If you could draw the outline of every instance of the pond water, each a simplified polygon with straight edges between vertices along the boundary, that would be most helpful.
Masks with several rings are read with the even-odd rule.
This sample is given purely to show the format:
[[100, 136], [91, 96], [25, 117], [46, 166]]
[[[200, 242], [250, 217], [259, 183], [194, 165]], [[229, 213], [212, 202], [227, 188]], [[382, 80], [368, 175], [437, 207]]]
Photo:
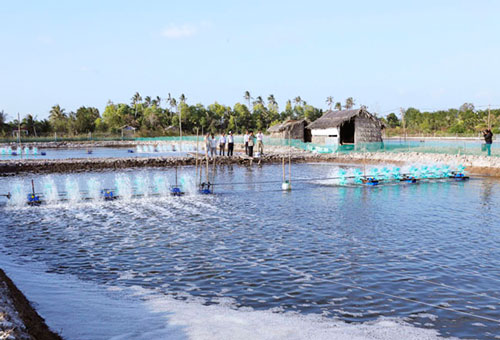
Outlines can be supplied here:
[[[39, 207], [28, 207], [2, 199], [0, 209], [0, 250], [4, 267], [23, 282], [48, 322], [69, 338], [101, 339], [119, 336], [130, 322], [110, 321], [112, 330], [102, 331], [97, 319], [93, 328], [83, 333], [74, 331], [82, 319], [65, 317], [72, 311], [70, 297], [88, 284], [102, 288], [106, 297], [80, 300], [83, 305], [107, 298], [108, 304], [92, 304], [77, 315], [100, 315], [97, 308], [105, 315], [126, 308], [138, 310], [144, 295], [137, 301], [126, 295], [111, 292], [132, 289], [169, 300], [154, 300], [154, 313], [168, 313], [169, 327], [182, 324], [183, 330], [167, 330], [173, 338], [218, 338], [201, 332], [208, 327], [235, 331], [242, 337], [252, 321], [265, 329], [267, 323], [283, 325], [273, 317], [289, 315], [300, 317], [296, 324], [296, 338], [322, 338], [313, 331], [321, 328], [323, 335], [343, 325], [347, 339], [357, 332], [370, 338], [377, 331], [363, 327], [380, 327], [381, 318], [399, 320], [391, 331], [384, 330], [382, 338], [434, 338], [436, 334], [461, 338], [491, 339], [500, 334], [500, 210], [500, 181], [484, 178], [461, 182], [438, 180], [415, 184], [390, 184], [371, 187], [340, 185], [333, 180], [292, 182], [292, 192], [281, 192], [281, 166], [270, 165], [261, 167], [224, 166], [216, 169], [216, 195], [196, 195], [195, 171], [193, 167], [179, 169], [178, 180], [190, 194], [180, 197], [169, 197], [167, 187], [176, 181], [174, 169], [150, 169], [34, 177], [35, 185], [49, 202]], [[294, 178], [333, 177], [339, 172], [339, 167], [331, 164], [300, 164], [291, 166]], [[30, 177], [0, 178], [0, 190], [30, 192]], [[103, 187], [120, 189], [121, 199], [104, 203], [89, 192]], [[216, 319], [214, 309], [201, 314], [202, 308], [220, 308], [231, 315]], [[156, 319], [141, 320], [143, 328], [159, 329]], [[68, 299], [68, 305], [51, 306], [58, 296]], [[229, 313], [247, 313], [235, 327], [235, 316]], [[415, 335], [400, 331], [409, 323]], [[321, 319], [314, 322], [306, 318], [312, 315]], [[19, 269], [32, 264], [39, 269]], [[185, 314], [196, 305], [197, 313]], [[165, 338], [161, 333], [146, 338]]]
[[40, 159], [59, 159], [82, 158], [102, 158], [115, 157], [119, 158], [126, 157], [132, 157], [179, 156], [177, 157], [185, 156], [190, 152], [195, 152], [195, 146], [187, 144], [182, 145], [183, 150], [181, 152], [178, 144], [145, 144], [132, 147], [107, 147], [83, 148], [58, 149], [16, 148], [0, 147], [0, 160]]

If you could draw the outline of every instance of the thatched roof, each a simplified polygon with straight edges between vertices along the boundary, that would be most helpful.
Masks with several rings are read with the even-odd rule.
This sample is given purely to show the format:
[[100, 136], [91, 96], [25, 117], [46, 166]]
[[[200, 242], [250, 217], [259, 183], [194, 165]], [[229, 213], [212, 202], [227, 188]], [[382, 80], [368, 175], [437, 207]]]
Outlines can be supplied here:
[[330, 110], [326, 112], [319, 118], [307, 126], [310, 129], [324, 129], [337, 127], [346, 122], [357, 116], [361, 116], [362, 115], [373, 120], [377, 124], [381, 124], [380, 120], [376, 117], [364, 109], [354, 109], [350, 110], [342, 110], [336, 111]]
[[271, 133], [274, 133], [286, 131], [290, 130], [294, 125], [301, 124], [305, 123], [306, 125], [310, 122], [306, 119], [295, 120], [289, 119], [285, 121], [285, 122], [271, 126], [267, 131]]

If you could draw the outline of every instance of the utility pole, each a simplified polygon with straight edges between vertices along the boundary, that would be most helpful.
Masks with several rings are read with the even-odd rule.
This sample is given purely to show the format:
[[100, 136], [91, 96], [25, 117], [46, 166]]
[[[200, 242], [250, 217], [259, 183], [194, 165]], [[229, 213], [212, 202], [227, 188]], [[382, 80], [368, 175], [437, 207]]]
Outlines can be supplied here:
[[182, 115], [181, 110], [178, 109], [179, 113], [179, 129], [180, 137], [179, 146], [180, 146], [179, 148], [182, 153], [182, 120], [181, 122], [182, 118]]
[[404, 140], [406, 144], [407, 135], [406, 137], [406, 129], [405, 114], [405, 110], [402, 108], [400, 108], [401, 115], [403, 126]]
[[20, 135], [21, 131], [20, 126], [20, 116], [18, 112], [18, 144], [20, 147]]
[[21, 127], [20, 120], [20, 115], [18, 111], [18, 143], [20, 150], [20, 156], [22, 160], [22, 154], [21, 137], [21, 130], [20, 125]]
[[488, 129], [491, 129], [491, 125], [490, 121], [491, 122], [490, 118], [491, 114], [490, 107], [492, 105], [488, 105]]

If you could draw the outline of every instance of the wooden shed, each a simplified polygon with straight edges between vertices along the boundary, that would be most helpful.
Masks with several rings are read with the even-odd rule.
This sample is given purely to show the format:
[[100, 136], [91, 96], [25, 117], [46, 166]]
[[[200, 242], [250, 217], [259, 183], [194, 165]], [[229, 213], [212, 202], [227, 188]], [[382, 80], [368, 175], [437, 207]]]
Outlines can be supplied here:
[[310, 122], [306, 119], [295, 120], [289, 119], [285, 121], [285, 122], [271, 126], [267, 131], [270, 133], [270, 138], [280, 138], [285, 139], [289, 138], [289, 134], [291, 139], [298, 139], [304, 142], [311, 142], [311, 130], [307, 127]]
[[368, 143], [377, 142], [382, 142], [382, 133], [383, 125], [380, 119], [371, 114], [366, 109], [363, 108], [359, 109], [333, 111], [329, 109], [324, 115], [307, 126], [311, 131], [313, 143], [332, 145], [337, 144], [343, 145], [348, 144]]

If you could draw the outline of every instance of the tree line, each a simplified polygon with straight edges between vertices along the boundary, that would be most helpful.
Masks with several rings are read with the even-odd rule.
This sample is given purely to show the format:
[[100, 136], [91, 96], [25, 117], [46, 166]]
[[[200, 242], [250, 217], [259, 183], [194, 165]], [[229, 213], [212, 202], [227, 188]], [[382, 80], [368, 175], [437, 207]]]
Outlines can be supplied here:
[[[280, 110], [274, 95], [252, 97], [248, 90], [243, 94], [244, 103], [238, 102], [231, 107], [215, 102], [207, 106], [200, 104], [190, 105], [184, 93], [177, 98], [169, 95], [165, 98], [147, 96], [143, 98], [137, 91], [127, 103], [116, 103], [109, 101], [101, 115], [97, 108], [83, 106], [72, 112], [68, 112], [57, 104], [51, 108], [48, 119], [37, 120], [33, 114], [26, 114], [19, 123], [22, 130], [30, 136], [44, 136], [54, 133], [69, 136], [91, 133], [112, 134], [119, 134], [122, 128], [128, 126], [135, 128], [138, 136], [154, 136], [177, 135], [181, 124], [186, 134], [195, 134], [196, 130], [206, 132], [232, 131], [238, 134], [248, 129], [264, 131], [271, 126], [285, 120], [305, 118], [312, 122], [324, 113], [323, 109], [312, 106], [299, 96], [286, 101], [285, 107]], [[391, 113], [381, 118], [389, 134], [401, 134], [405, 129], [407, 133], [464, 134], [477, 133], [488, 126], [488, 110], [476, 110], [473, 104], [465, 103], [458, 109], [441, 110], [432, 112], [422, 112], [415, 108], [409, 108], [398, 113]], [[9, 136], [13, 130], [17, 130], [19, 125], [16, 118], [7, 123], [7, 114], [0, 110], [0, 135]], [[342, 103], [335, 100], [329, 95], [324, 101], [330, 110], [351, 109], [357, 104], [351, 96]], [[491, 110], [490, 123], [495, 133], [500, 133], [500, 109]]]
[[[265, 100], [262, 96], [253, 97], [247, 90], [242, 97], [246, 103], [236, 103], [232, 107], [215, 102], [207, 106], [200, 104], [190, 105], [184, 93], [177, 98], [168, 94], [167, 98], [147, 96], [143, 98], [137, 91], [132, 97], [129, 103], [116, 103], [109, 101], [101, 115], [97, 108], [83, 106], [74, 112], [68, 112], [59, 105], [55, 105], [51, 108], [48, 119], [38, 120], [31, 114], [26, 115], [20, 123], [22, 129], [34, 136], [40, 136], [55, 132], [64, 135], [74, 135], [90, 133], [99, 133], [118, 134], [123, 127], [129, 126], [135, 128], [138, 136], [154, 136], [175, 135], [179, 134], [179, 124], [186, 134], [195, 134], [197, 129], [201, 132], [214, 132], [231, 130], [236, 133], [242, 133], [247, 129], [264, 131], [272, 125], [290, 119], [297, 119], [306, 118], [312, 122], [323, 114], [323, 110], [309, 104], [299, 96], [287, 101], [283, 110], [280, 109], [274, 95], [270, 94]], [[17, 118], [7, 123], [6, 114], [2, 111], [0, 115], [0, 133], [5, 136], [18, 128]], [[346, 102], [345, 107], [353, 107], [354, 99], [350, 98]]]
[[396, 134], [402, 134], [405, 129], [407, 133], [414, 134], [425, 134], [448, 135], [463, 134], [472, 135], [477, 134], [491, 126], [493, 133], [500, 133], [500, 109], [487, 109], [477, 110], [472, 103], [465, 103], [457, 109], [452, 108], [447, 110], [441, 110], [430, 112], [425, 111], [423, 112], [415, 108], [409, 108], [400, 112], [399, 114], [393, 113], [388, 114], [383, 120], [389, 133]]

